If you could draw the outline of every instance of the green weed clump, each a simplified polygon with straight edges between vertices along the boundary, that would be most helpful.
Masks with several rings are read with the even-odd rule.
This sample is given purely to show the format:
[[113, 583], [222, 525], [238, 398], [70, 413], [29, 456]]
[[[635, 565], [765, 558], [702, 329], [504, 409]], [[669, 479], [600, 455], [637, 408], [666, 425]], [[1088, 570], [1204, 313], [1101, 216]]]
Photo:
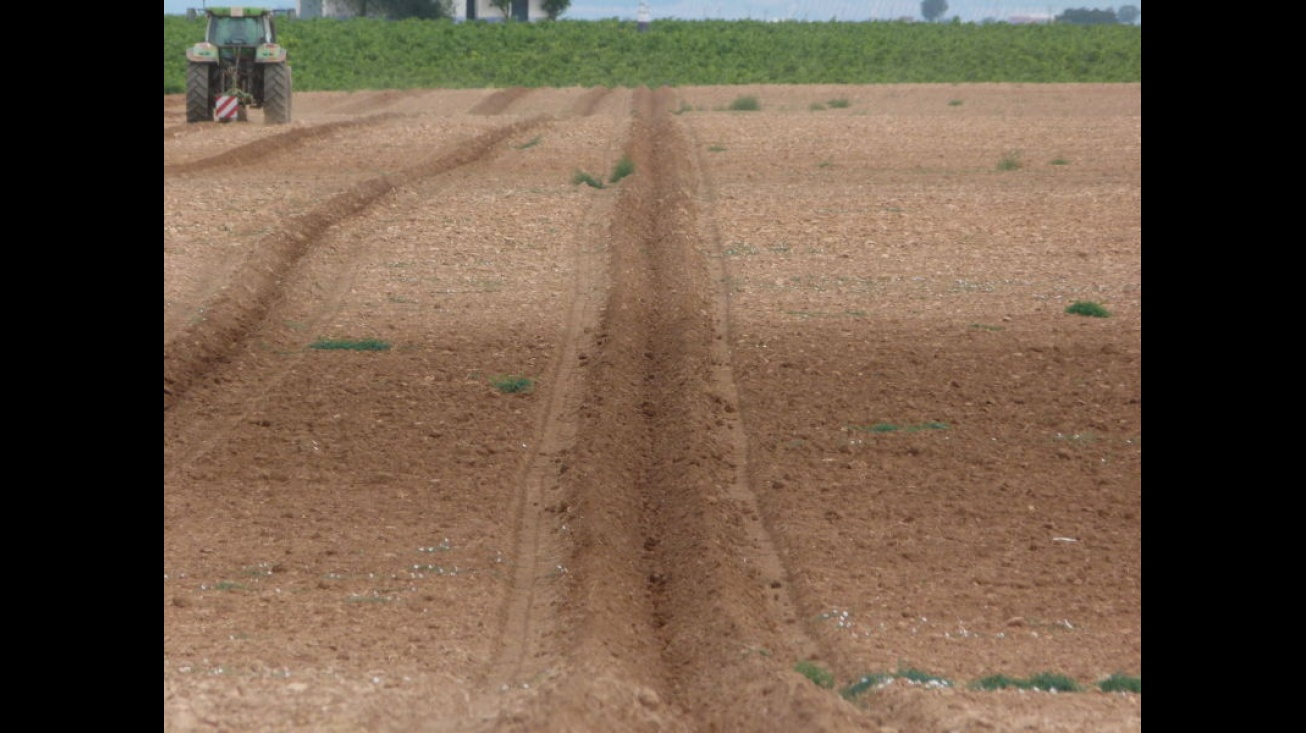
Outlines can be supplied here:
[[820, 688], [827, 689], [831, 689], [834, 685], [834, 677], [832, 673], [814, 662], [804, 660], [797, 663], [794, 668], [794, 670], [806, 677]]
[[832, 99], [827, 102], [828, 106], [832, 108], [847, 108], [851, 106], [851, 102], [846, 98], [835, 98], [837, 99]]
[[533, 379], [527, 377], [515, 375], [505, 375], [491, 378], [490, 382], [499, 392], [507, 394], [524, 394], [533, 391], [535, 383]]
[[843, 689], [840, 693], [843, 698], [850, 700], [854, 699], [873, 689], [877, 688], [886, 684], [894, 678], [893, 674], [883, 673], [872, 673], [863, 676], [856, 682]]
[[1073, 679], [1065, 675], [1044, 672], [1034, 675], [1028, 678], [1013, 678], [1001, 674], [988, 676], [975, 681], [971, 686], [976, 689], [989, 691], [1008, 688], [1054, 692], [1079, 692], [1083, 688]]
[[1023, 163], [1019, 152], [1012, 152], [1006, 154], [1000, 159], [996, 169], [1002, 171], [1012, 171], [1017, 170], [1023, 167]]
[[322, 350], [382, 351], [389, 350], [392, 346], [387, 342], [375, 339], [350, 340], [346, 339], [319, 339], [310, 345], [310, 348]]
[[974, 681], [970, 686], [974, 689], [988, 691], [1010, 688], [1021, 689], [1028, 689], [1026, 681], [1001, 674], [996, 674], [984, 677]]
[[604, 189], [604, 184], [588, 173], [583, 171], [577, 170], [573, 175], [572, 182], [575, 186], [583, 183], [597, 189]]
[[1095, 302], [1089, 301], [1078, 301], [1068, 306], [1065, 310], [1066, 314], [1078, 315], [1090, 317], [1105, 318], [1110, 316], [1109, 311], [1103, 306]]
[[736, 98], [729, 104], [728, 109], [732, 111], [757, 111], [761, 108], [758, 100], [755, 96], [749, 95], [745, 95]]
[[628, 157], [623, 155], [617, 163], [609, 177], [608, 182], [614, 184], [633, 173], [635, 169], [634, 163]]
[[898, 671], [893, 673], [869, 673], [863, 676], [856, 682], [843, 689], [840, 693], [845, 699], [852, 700], [871, 690], [884, 686], [896, 679], [900, 679], [914, 685], [920, 685], [932, 687], [953, 687], [953, 682], [945, 678], [917, 669], [906, 667], [900, 667]]
[[889, 423], [877, 423], [867, 426], [849, 425], [847, 429], [873, 433], [906, 432], [917, 432], [927, 430], [946, 430], [950, 427], [946, 423], [935, 421], [931, 421], [919, 424], [905, 426]]
[[1122, 692], [1141, 693], [1141, 678], [1117, 673], [1115, 673], [1110, 676], [1098, 682], [1096, 687], [1104, 692]]
[[911, 668], [900, 668], [895, 677], [902, 679], [914, 684], [923, 685], [934, 687], [952, 687], [953, 683], [948, 679], [919, 670]]

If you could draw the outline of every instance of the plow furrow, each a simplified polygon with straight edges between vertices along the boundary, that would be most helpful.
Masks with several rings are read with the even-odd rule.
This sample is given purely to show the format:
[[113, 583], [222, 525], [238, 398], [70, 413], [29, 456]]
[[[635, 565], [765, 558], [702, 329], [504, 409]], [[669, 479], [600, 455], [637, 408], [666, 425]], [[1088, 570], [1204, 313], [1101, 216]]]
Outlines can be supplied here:
[[[343, 130], [377, 125], [393, 119], [398, 115], [387, 113], [367, 117], [298, 128], [284, 132], [224, 151], [212, 156], [182, 163], [164, 164], [164, 175], [179, 174], [210, 170], [217, 168], [265, 163], [270, 156], [283, 153], [305, 143]], [[165, 129], [165, 139], [171, 137], [169, 130]]]
[[[521, 668], [519, 684], [542, 676], [554, 682], [535, 703], [499, 720], [508, 729], [580, 730], [619, 714], [650, 730], [779, 730], [785, 722], [822, 721], [817, 730], [839, 729], [847, 720], [836, 702], [793, 674], [782, 663], [813, 652], [787, 596], [787, 578], [760, 520], [746, 477], [746, 451], [725, 341], [724, 313], [699, 239], [692, 157], [671, 114], [671, 94], [638, 89], [626, 151], [637, 172], [624, 181], [609, 233], [611, 290], [586, 367], [574, 458], [566, 464], [560, 481], [572, 544], [565, 574], [569, 637], [566, 670]], [[722, 686], [747, 689], [774, 699], [775, 708], [719, 704], [732, 696]]]

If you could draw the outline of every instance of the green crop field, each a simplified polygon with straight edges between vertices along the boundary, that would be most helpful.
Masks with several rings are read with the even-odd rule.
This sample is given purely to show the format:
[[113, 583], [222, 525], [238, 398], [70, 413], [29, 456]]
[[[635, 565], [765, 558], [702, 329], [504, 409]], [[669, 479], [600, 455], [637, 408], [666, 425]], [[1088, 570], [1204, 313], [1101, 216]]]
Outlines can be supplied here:
[[[298, 91], [343, 91], [365, 89], [606, 86], [619, 87], [675, 85], [962, 83], [991, 82], [1058, 83], [1141, 83], [1141, 25], [1034, 25], [884, 22], [798, 22], [657, 20], [642, 34], [633, 22], [615, 20], [524, 23], [455, 23], [450, 21], [353, 19], [282, 20], [278, 24], [281, 42], [288, 48]], [[203, 21], [164, 15], [164, 94], [185, 92], [185, 47], [203, 38]]]

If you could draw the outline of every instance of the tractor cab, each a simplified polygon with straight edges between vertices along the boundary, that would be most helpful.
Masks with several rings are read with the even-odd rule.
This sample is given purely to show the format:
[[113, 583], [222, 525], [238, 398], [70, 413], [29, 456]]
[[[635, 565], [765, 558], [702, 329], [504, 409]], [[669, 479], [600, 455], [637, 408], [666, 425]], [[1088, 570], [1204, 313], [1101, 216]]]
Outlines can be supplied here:
[[260, 8], [228, 7], [230, 8], [210, 8], [207, 12], [208, 22], [205, 41], [219, 47], [248, 46], [252, 47], [276, 42], [276, 32], [272, 13], [266, 9]]

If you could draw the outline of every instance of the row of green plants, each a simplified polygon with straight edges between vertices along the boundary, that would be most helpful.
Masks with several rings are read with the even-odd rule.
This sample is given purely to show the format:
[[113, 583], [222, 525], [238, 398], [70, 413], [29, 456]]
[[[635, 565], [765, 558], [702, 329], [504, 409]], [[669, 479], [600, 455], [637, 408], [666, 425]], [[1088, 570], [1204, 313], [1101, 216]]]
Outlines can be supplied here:
[[[522, 23], [456, 23], [449, 21], [357, 19], [280, 19], [278, 26], [281, 44], [288, 48], [297, 91], [349, 91], [362, 89], [641, 86], [780, 84], [972, 83], [977, 82], [1074, 83], [1141, 83], [1141, 25], [1037, 25], [881, 22], [770, 23], [751, 20], [654, 20], [646, 33], [638, 31], [635, 23], [617, 20]], [[186, 47], [204, 38], [204, 20], [164, 15], [164, 94], [185, 92]]]
[[[1052, 692], [1082, 692], [1089, 688], [1069, 676], [1056, 673], [1044, 672], [1023, 678], [997, 674], [972, 681], [965, 687], [975, 690], [990, 691], [1002, 689], [1013, 689]], [[956, 688], [952, 680], [913, 668], [901, 667], [896, 671], [864, 674], [838, 690], [844, 699], [855, 700], [870, 692], [899, 680], [909, 684], [938, 688]], [[1141, 677], [1122, 673], [1115, 673], [1095, 682], [1093, 687], [1103, 692], [1118, 692], [1141, 693]], [[794, 669], [819, 687], [833, 690], [836, 686], [835, 675], [815, 662], [805, 660], [797, 663]]]

